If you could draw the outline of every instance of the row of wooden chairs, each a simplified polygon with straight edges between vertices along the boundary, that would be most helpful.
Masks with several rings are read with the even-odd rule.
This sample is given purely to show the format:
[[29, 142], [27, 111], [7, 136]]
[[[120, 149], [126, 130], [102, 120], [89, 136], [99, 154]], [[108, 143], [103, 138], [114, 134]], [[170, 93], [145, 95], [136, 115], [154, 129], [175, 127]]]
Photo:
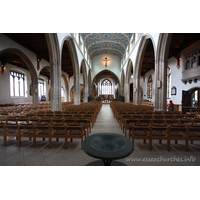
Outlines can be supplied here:
[[64, 124], [66, 123], [72, 125], [80, 125], [84, 126], [87, 130], [88, 135], [91, 131], [92, 126], [93, 128], [93, 119], [91, 118], [45, 118], [37, 117], [35, 118], [0, 118], [0, 122], [6, 124], [47, 124], [51, 125], [56, 124]]
[[200, 140], [200, 125], [196, 126], [192, 125], [182, 125], [184, 126], [178, 125], [172, 125], [168, 126], [164, 125], [134, 125], [129, 131], [129, 139], [133, 138], [132, 139], [132, 143], [134, 144], [135, 139], [142, 139], [145, 144], [147, 139], [149, 142], [149, 150], [152, 150], [152, 141], [154, 140], [158, 140], [161, 145], [163, 140], [167, 141], [167, 150], [170, 151], [170, 149], [171, 141], [174, 140], [176, 145], [178, 140], [183, 140], [185, 143], [185, 150], [189, 152], [189, 140], [192, 145], [194, 140]]
[[159, 119], [137, 118], [128, 118], [124, 120], [122, 125], [123, 133], [125, 133], [125, 136], [127, 136], [127, 130], [129, 130], [131, 129], [133, 125], [150, 125], [154, 126], [159, 125], [200, 125], [200, 118], [192, 119]]
[[65, 139], [65, 148], [69, 147], [68, 146], [68, 138], [70, 138], [72, 143], [74, 137], [75, 138], [80, 138], [81, 140], [81, 145], [83, 141], [83, 137], [87, 137], [86, 131], [84, 127], [84, 126], [77, 125], [57, 124], [4, 124], [0, 123], [0, 136], [3, 136], [4, 140], [4, 146], [8, 145], [7, 144], [7, 137], [16, 137], [16, 138], [18, 142], [18, 147], [21, 147], [21, 138], [25, 137], [30, 139], [28, 140], [33, 140], [33, 147], [36, 147], [37, 138], [43, 138], [43, 141], [45, 141], [45, 137], [49, 139], [49, 148], [53, 147], [52, 146], [52, 138], [56, 138], [58, 142], [60, 137]]

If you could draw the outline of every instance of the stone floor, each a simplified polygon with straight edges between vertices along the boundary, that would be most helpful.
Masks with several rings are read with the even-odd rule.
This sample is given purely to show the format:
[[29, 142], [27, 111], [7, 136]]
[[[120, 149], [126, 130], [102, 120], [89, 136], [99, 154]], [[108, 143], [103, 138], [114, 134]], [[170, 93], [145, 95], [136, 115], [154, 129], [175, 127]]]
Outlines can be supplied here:
[[[76, 139], [75, 138], [73, 142], [69, 142], [68, 149], [64, 149], [64, 143], [61, 139], [59, 142], [54, 141], [52, 144], [52, 148], [48, 148], [48, 141], [42, 141], [41, 139], [37, 139], [37, 144], [36, 148], [32, 148], [32, 142], [27, 139], [23, 139], [22, 146], [18, 148], [15, 138], [9, 138], [7, 146], [3, 146], [3, 139], [4, 138], [0, 137], [0, 166], [84, 166], [91, 162], [98, 160], [85, 154], [81, 148], [80, 139]], [[126, 158], [117, 160], [129, 166], [200, 166], [200, 141], [194, 141], [194, 144], [190, 145], [189, 153], [185, 151], [184, 145], [181, 141], [177, 144], [171, 143], [171, 151], [167, 151], [167, 147], [165, 141], [163, 144], [159, 144], [158, 141], [153, 141], [153, 147], [152, 151], [148, 151], [148, 141], [145, 145], [142, 140], [137, 140], [134, 146], [134, 150], [132, 154]], [[116, 120], [113, 116], [113, 113], [111, 109], [109, 104], [103, 104], [98, 116], [95, 124], [90, 135], [103, 132], [114, 133], [124, 135]]]

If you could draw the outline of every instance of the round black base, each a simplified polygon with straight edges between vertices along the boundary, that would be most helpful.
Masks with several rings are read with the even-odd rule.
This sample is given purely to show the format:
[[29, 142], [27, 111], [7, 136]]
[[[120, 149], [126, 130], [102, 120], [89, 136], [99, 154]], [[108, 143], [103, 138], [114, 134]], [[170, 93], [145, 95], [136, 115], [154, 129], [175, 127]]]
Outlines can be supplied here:
[[[105, 166], [102, 160], [99, 160], [92, 162], [86, 165], [87, 166]], [[126, 164], [116, 161], [112, 161], [110, 166], [128, 166]]]

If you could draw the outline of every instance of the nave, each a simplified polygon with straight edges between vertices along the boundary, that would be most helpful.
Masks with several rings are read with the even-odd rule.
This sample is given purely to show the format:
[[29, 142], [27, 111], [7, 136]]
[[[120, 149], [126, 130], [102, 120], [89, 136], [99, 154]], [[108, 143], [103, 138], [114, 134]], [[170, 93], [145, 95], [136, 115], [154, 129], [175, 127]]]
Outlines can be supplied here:
[[[97, 160], [85, 154], [81, 148], [81, 143], [80, 139], [74, 139], [73, 142], [68, 142], [68, 147], [66, 150], [64, 147], [64, 139], [60, 139], [59, 142], [53, 141], [52, 144], [52, 148], [48, 148], [48, 138], [45, 142], [40, 139], [35, 148], [32, 147], [32, 142], [27, 139], [22, 139], [22, 143], [21, 147], [17, 147], [17, 141], [13, 138], [9, 137], [7, 142], [7, 146], [3, 146], [3, 137], [0, 137], [0, 165], [3, 166], [84, 166], [91, 162]], [[157, 141], [153, 141], [153, 147], [151, 152], [149, 149], [148, 140], [144, 145], [143, 140], [136, 140], [134, 144], [134, 150], [132, 154], [126, 158], [118, 160], [121, 162], [129, 166], [194, 166], [198, 166], [200, 163], [199, 155], [200, 155], [200, 141], [194, 141], [194, 143], [189, 145], [189, 152], [185, 151], [184, 142], [179, 140], [177, 145], [173, 143], [175, 142], [171, 142], [171, 151], [167, 151], [167, 145], [165, 141], [161, 144]], [[94, 126], [91, 130], [90, 135], [98, 133], [116, 133], [122, 135], [124, 135], [123, 131], [119, 125], [115, 117], [109, 104], [103, 104], [95, 122]]]

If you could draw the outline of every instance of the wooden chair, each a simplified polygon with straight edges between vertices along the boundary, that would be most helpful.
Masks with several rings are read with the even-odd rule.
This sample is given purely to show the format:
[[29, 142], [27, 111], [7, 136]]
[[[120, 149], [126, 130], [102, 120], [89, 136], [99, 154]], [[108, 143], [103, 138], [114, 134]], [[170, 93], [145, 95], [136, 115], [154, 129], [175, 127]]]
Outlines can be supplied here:
[[7, 144], [7, 137], [16, 137], [17, 140], [18, 138], [18, 125], [16, 124], [11, 124], [8, 123], [4, 124], [4, 146], [8, 145]]
[[151, 120], [151, 124], [155, 126], [160, 125], [166, 125], [166, 119], [163, 118], [159, 119], [154, 119], [154, 118]]
[[[75, 138], [80, 138], [81, 140], [81, 145], [83, 141], [83, 139], [84, 135], [86, 139], [87, 135], [86, 137], [86, 130], [84, 130], [83, 126], [76, 125], [74, 126], [70, 126], [66, 125], [66, 128], [67, 138], [70, 138], [72, 143], [74, 137]], [[67, 144], [66, 142], [66, 146], [67, 148]]]
[[132, 115], [126, 114], [127, 115], [122, 115], [119, 121], [119, 125], [121, 128], [122, 130], [123, 128], [123, 126], [125, 122], [125, 119], [128, 119], [133, 118]]
[[68, 125], [76, 125], [76, 119], [72, 118], [66, 118], [65, 120], [64, 118], [64, 123]]
[[4, 139], [4, 135], [5, 129], [4, 131], [5, 128], [4, 127], [5, 123], [0, 123], [0, 136], [3, 136]]
[[38, 138], [43, 138], [43, 141], [45, 141], [45, 138], [48, 138], [49, 140], [50, 136], [50, 125], [46, 124], [36, 124], [34, 130], [35, 131], [34, 134], [36, 138], [40, 137]]
[[65, 114], [64, 113], [63, 118], [74, 118], [73, 114]]
[[64, 118], [58, 118], [54, 117], [56, 118], [52, 118], [51, 123], [52, 124], [64, 124]]
[[28, 117], [29, 123], [30, 124], [36, 124], [40, 123], [40, 118], [34, 118], [36, 117], [32, 118], [33, 117], [29, 118]]
[[179, 119], [173, 118], [168, 118], [164, 120], [166, 121], [165, 124], [168, 125], [179, 125]]
[[35, 130], [35, 125], [31, 124], [22, 124], [18, 125], [18, 146], [21, 147], [21, 138], [24, 137], [29, 137], [30, 142], [32, 137], [33, 139], [33, 147], [37, 146], [36, 145], [36, 141]]
[[36, 113], [27, 113], [26, 116], [28, 118], [35, 118], [36, 117]]
[[175, 114], [175, 117], [178, 119], [185, 118], [187, 116], [184, 114]]
[[193, 125], [200, 125], [200, 118], [196, 118], [194, 119], [193, 120]]
[[7, 117], [6, 119], [6, 123], [18, 124], [17, 123], [17, 118], [13, 117]]
[[188, 126], [184, 125], [180, 126], [182, 125], [171, 125], [170, 127], [170, 131], [169, 138], [171, 143], [171, 140], [174, 140], [175, 142], [175, 144], [177, 144], [177, 140], [184, 140], [185, 142], [185, 150], [188, 151], [189, 149], [188, 131]]
[[134, 125], [136, 126], [132, 126], [132, 130], [130, 131], [129, 132], [129, 140], [131, 136], [132, 138], [132, 142], [134, 145], [134, 140], [139, 139], [143, 139], [143, 142], [146, 143], [146, 139], [150, 140], [149, 141], [149, 150], [152, 150], [151, 137], [151, 132], [152, 126], [145, 125], [147, 126], [141, 125]]
[[52, 146], [52, 139], [55, 138], [56, 138], [58, 143], [59, 139], [60, 138], [64, 138], [65, 140], [65, 148], [67, 148], [67, 135], [66, 128], [66, 124], [53, 124], [49, 126], [49, 148], [53, 147]]
[[17, 122], [17, 124], [29, 124], [29, 118], [23, 117], [19, 117], [21, 118], [16, 118]]
[[183, 119], [179, 119], [179, 125], [192, 125], [193, 124], [193, 120], [191, 119], [185, 118]]
[[94, 115], [95, 114], [83, 114], [83, 118], [87, 118], [90, 122], [91, 126], [90, 127], [90, 132], [92, 127], [93, 128], [95, 120]]
[[137, 125], [138, 125], [138, 120], [140, 119], [136, 118], [126, 118], [123, 125], [123, 132], [125, 133], [125, 137], [127, 137], [127, 130], [129, 130], [129, 133], [132, 129], [132, 126]]
[[138, 121], [138, 125], [148, 125], [152, 124], [152, 119], [148, 118], [139, 118]]
[[200, 125], [190, 125], [192, 126], [188, 126], [188, 140], [189, 140], [192, 145], [193, 143], [193, 141], [196, 140], [200, 140]]
[[52, 122], [52, 118], [48, 118], [44, 117], [46, 118], [40, 118], [40, 119], [39, 123], [42, 124], [51, 124]]
[[[151, 134], [150, 140], [159, 140], [159, 144], [162, 144], [162, 140], [167, 140], [167, 150], [170, 151], [170, 144], [169, 133], [170, 131], [169, 126], [165, 125], [152, 125], [151, 133], [150, 136]], [[152, 144], [152, 141], [149, 143]], [[152, 147], [151, 148], [152, 150]]]
[[76, 120], [76, 124], [80, 126], [82, 126], [84, 127], [82, 128], [87, 130], [87, 136], [88, 138], [89, 134], [91, 131], [90, 121], [86, 118], [77, 118]]

